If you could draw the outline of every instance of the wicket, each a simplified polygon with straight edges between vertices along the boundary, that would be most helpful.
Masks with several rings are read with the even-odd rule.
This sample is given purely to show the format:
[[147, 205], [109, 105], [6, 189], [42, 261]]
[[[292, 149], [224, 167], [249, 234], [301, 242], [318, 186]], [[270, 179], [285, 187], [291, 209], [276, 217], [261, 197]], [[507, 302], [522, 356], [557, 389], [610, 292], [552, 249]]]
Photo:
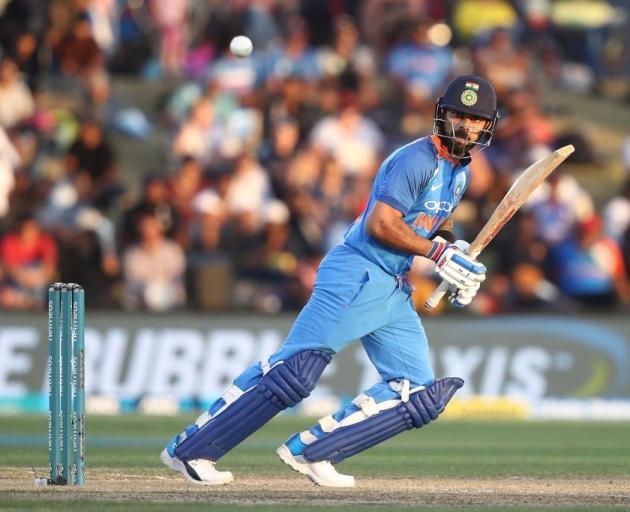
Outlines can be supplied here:
[[80, 285], [72, 283], [55, 283], [48, 290], [48, 344], [49, 348], [48, 363], [49, 402], [48, 421], [49, 485], [82, 485], [85, 480], [84, 468], [85, 414], [84, 367], [84, 333], [85, 299], [84, 290]]

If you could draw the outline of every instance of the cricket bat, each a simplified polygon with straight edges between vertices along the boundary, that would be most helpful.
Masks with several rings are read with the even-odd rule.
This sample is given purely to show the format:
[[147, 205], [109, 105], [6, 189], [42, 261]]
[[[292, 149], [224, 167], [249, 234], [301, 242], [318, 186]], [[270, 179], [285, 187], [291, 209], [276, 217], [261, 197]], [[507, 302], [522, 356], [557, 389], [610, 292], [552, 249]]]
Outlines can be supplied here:
[[[470, 245], [467, 253], [475, 259], [517, 211], [532, 193], [547, 177], [553, 171], [575, 150], [574, 145], [568, 145], [554, 151], [549, 155], [531, 165], [518, 177], [492, 214], [490, 218]], [[446, 281], [442, 282], [425, 303], [425, 309], [430, 310], [437, 306], [450, 287]]]

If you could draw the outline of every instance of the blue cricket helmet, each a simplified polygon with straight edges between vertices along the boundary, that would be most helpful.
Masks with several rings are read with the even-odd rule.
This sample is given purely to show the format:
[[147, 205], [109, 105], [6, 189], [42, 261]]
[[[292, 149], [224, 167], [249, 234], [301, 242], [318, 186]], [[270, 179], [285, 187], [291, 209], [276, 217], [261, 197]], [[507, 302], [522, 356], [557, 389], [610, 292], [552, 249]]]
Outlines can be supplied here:
[[[481, 150], [488, 146], [492, 139], [498, 117], [496, 93], [493, 86], [488, 80], [476, 75], [463, 75], [455, 78], [448, 84], [444, 93], [436, 102], [433, 133], [439, 136], [446, 145], [449, 153], [453, 156], [460, 158], [466, 155], [469, 149], [476, 147]], [[478, 140], [468, 142], [461, 153], [454, 154], [454, 146], [455, 136], [452, 125], [450, 132], [447, 128], [446, 109], [485, 119], [489, 122], [482, 132]]]
[[475, 75], [463, 75], [455, 78], [449, 83], [443, 95], [439, 98], [436, 105], [438, 109], [445, 108], [468, 114], [477, 116], [492, 121], [496, 120], [497, 114], [497, 100], [494, 88], [490, 82], [483, 78]]

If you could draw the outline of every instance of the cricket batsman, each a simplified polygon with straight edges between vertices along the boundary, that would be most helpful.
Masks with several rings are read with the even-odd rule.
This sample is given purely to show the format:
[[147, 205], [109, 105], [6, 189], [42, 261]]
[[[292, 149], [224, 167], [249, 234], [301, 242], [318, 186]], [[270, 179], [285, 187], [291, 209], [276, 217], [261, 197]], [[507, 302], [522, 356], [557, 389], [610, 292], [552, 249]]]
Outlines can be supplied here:
[[411, 299], [412, 290], [406, 276], [415, 255], [432, 259], [436, 264], [436, 273], [449, 284], [449, 301], [460, 308], [471, 303], [485, 277], [486, 267], [466, 254], [468, 243], [454, 238], [452, 214], [469, 184], [471, 153], [489, 146], [498, 117], [494, 87], [483, 78], [471, 75], [454, 78], [436, 103], [433, 135], [416, 140], [394, 151], [380, 166], [365, 211], [349, 226], [343, 243], [330, 250], [321, 262], [311, 298], [299, 314], [282, 347], [267, 360], [248, 367], [207, 411], [170, 441], [160, 456], [163, 462], [195, 484], [220, 485], [234, 480], [231, 472], [216, 470], [216, 461], [283, 410], [308, 397], [332, 357], [350, 343], [359, 338], [382, 380], [360, 394], [344, 409], [320, 419], [317, 424], [292, 436], [276, 450], [282, 461], [320, 486], [354, 487], [354, 477], [337, 473], [335, 465], [410, 428], [419, 428], [437, 419], [464, 380], [454, 377], [435, 379], [430, 362], [427, 336]]

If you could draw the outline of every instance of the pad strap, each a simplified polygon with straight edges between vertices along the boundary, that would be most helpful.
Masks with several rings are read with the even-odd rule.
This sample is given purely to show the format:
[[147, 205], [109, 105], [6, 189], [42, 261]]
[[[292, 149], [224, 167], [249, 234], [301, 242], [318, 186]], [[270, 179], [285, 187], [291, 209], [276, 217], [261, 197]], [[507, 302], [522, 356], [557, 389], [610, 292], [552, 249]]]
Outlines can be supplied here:
[[258, 429], [285, 408], [294, 406], [309, 395], [325, 368], [332, 359], [331, 353], [315, 350], [306, 350], [292, 356], [285, 361], [277, 363], [265, 374], [257, 385], [242, 394], [230, 387], [225, 398], [225, 405], [212, 415], [209, 411], [201, 415], [197, 422], [186, 429], [186, 436], [175, 449], [175, 455], [181, 460], [204, 458], [215, 462], [226, 453]]
[[381, 410], [375, 414], [368, 415], [361, 421], [337, 428], [321, 437], [304, 448], [302, 455], [308, 462], [327, 461], [336, 464], [348, 457], [356, 454], [382, 442], [406, 430], [414, 428], [420, 428], [434, 420], [441, 414], [456, 391], [463, 385], [464, 381], [459, 378], [450, 377], [434, 381], [432, 385], [409, 392], [407, 401], [400, 400], [396, 406]]

